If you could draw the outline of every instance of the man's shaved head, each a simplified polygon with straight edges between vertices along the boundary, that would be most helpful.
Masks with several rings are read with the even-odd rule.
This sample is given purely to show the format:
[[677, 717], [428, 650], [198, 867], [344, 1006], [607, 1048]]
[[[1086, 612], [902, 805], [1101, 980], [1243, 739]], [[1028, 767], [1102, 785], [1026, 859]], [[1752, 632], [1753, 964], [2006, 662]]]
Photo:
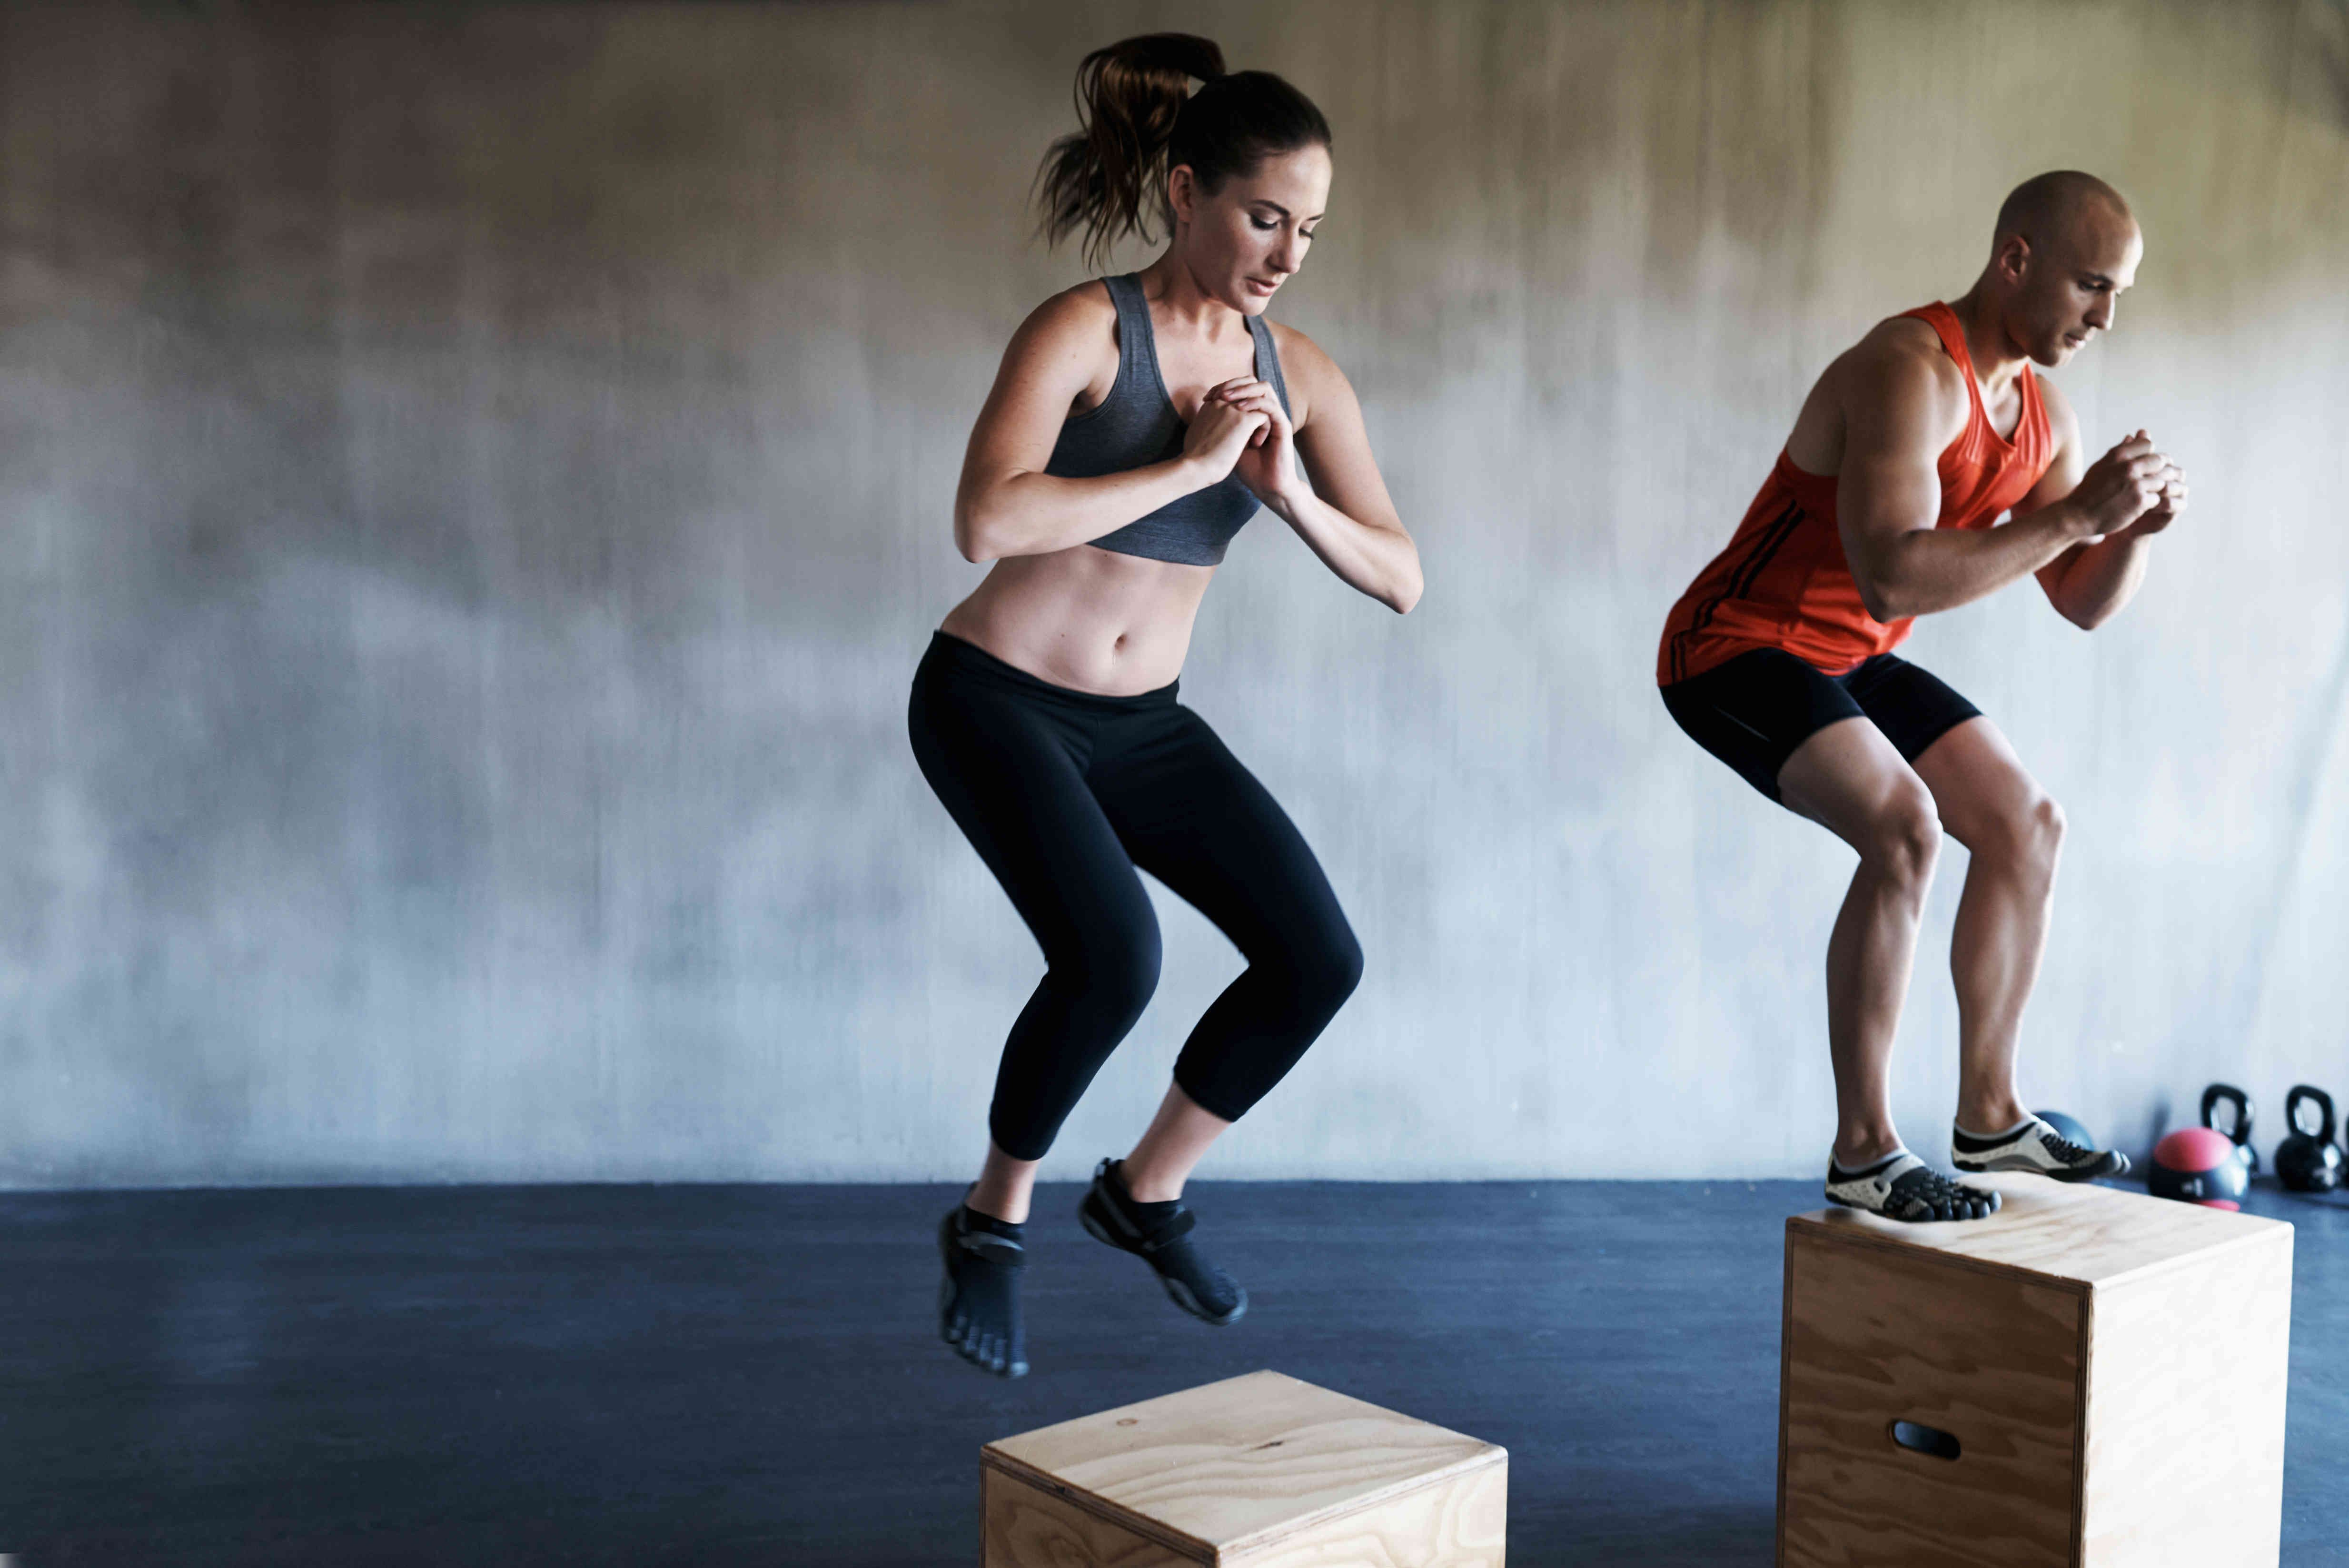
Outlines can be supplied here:
[[2097, 333], [2111, 327], [2116, 298], [2132, 285], [2143, 247], [2142, 234], [2125, 198], [2106, 182], [2079, 171], [2055, 171], [2027, 180], [2008, 196], [1999, 211], [1992, 256], [1976, 288], [1982, 297], [1993, 302], [2010, 345], [2044, 367], [2059, 367]]
[[1998, 213], [1993, 245], [2017, 234], [2040, 249], [2058, 242], [2082, 216], [2095, 215], [2119, 219], [2133, 226], [2136, 221], [2127, 202], [2118, 191], [2099, 178], [2078, 171], [2055, 171], [2037, 175], [2015, 188], [2006, 198]]

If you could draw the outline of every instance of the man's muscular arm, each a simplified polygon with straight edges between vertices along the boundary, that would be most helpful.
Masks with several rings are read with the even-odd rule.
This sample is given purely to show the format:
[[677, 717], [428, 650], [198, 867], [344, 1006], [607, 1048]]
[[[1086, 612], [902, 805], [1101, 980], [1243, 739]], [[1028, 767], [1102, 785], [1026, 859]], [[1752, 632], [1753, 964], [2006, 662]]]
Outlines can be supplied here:
[[[2147, 541], [2171, 523], [2187, 504], [2184, 478], [2170, 465], [2158, 502], [2135, 521], [2095, 542], [2075, 545], [2036, 573], [2049, 602], [2068, 620], [2091, 631], [2126, 606], [2140, 587], [2147, 568]], [[2054, 462], [2023, 504], [2026, 508], [2052, 505], [2077, 493], [2086, 471], [2076, 418], [2066, 399], [2044, 380], [2040, 385], [2059, 446]], [[2148, 439], [2142, 431], [2115, 452]]]
[[1962, 427], [1965, 394], [1939, 355], [1902, 342], [1872, 338], [1855, 350], [1843, 368], [1846, 440], [1836, 500], [1840, 534], [1863, 602], [1871, 616], [1885, 622], [1957, 607], [2046, 566], [2081, 542], [2136, 516], [2132, 510], [2117, 521], [2067, 498], [1987, 530], [1937, 529], [1941, 498], [1937, 466], [1940, 452]]

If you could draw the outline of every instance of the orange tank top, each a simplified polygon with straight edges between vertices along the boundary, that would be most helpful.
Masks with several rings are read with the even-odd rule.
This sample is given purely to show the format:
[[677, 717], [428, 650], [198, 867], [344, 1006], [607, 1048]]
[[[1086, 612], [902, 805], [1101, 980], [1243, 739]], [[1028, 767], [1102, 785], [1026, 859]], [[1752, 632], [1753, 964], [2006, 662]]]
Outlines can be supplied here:
[[[1768, 647], [1785, 649], [1828, 674], [1842, 674], [1907, 639], [1912, 619], [1880, 622], [1867, 612], [1846, 557], [1836, 518], [1837, 477], [1812, 474], [1795, 467], [1783, 451], [1726, 549], [1700, 574], [1668, 616], [1660, 650], [1658, 682], [1666, 686], [1710, 670], [1742, 652]], [[2032, 491], [2053, 460], [2052, 436], [2034, 376], [2027, 366], [2020, 377], [2022, 413], [2012, 439], [1998, 436], [1984, 410], [1960, 322], [1948, 304], [1937, 303], [1901, 314], [1930, 324], [1964, 376], [1971, 407], [1967, 425], [1937, 461], [1942, 499], [1937, 527], [1986, 529]]]

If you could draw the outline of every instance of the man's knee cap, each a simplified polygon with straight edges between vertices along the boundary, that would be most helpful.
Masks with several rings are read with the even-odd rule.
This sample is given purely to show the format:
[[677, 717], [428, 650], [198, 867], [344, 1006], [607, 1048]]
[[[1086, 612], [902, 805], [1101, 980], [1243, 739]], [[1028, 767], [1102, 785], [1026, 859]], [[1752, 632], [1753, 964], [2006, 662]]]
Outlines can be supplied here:
[[1875, 855], [1897, 870], [1918, 875], [1930, 868], [1937, 856], [1943, 831], [1930, 794], [1920, 787], [1898, 792], [1885, 802], [1873, 825], [1876, 839]]
[[2065, 815], [2051, 796], [2036, 795], [2016, 808], [2002, 813], [1993, 820], [1993, 836], [1986, 847], [2018, 864], [2052, 864], [2059, 851], [2065, 831]]
[[2067, 829], [2067, 817], [2061, 805], [2052, 796], [2041, 795], [2032, 807], [2032, 817], [2040, 836], [2051, 847], [2061, 845]]

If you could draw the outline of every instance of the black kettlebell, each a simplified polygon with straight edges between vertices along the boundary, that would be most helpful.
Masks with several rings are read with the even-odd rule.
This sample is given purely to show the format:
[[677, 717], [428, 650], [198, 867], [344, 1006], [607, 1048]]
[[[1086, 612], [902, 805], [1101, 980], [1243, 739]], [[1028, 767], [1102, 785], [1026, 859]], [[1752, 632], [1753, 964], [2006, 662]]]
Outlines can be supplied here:
[[[2251, 1142], [2254, 1116], [2253, 1103], [2242, 1089], [2228, 1084], [2214, 1083], [2205, 1089], [2200, 1103], [2200, 1125], [2228, 1137], [2239, 1148], [2248, 1173], [2256, 1174], [2260, 1168], [2259, 1155]], [[2214, 1110], [2220, 1103], [2230, 1103], [2234, 1111], [2231, 1126], [2221, 1127], [2214, 1119]]]
[[[2275, 1171], [2280, 1181], [2289, 1189], [2304, 1192], [2329, 1192], [2341, 1185], [2344, 1173], [2344, 1151], [2334, 1144], [2335, 1116], [2333, 1103], [2325, 1091], [2305, 1085], [2293, 1086], [2287, 1097], [2284, 1113], [2292, 1131], [2280, 1144], [2275, 1154]], [[2299, 1111], [2303, 1103], [2313, 1105], [2321, 1115], [2321, 1125], [2313, 1134], [2303, 1129]]]

